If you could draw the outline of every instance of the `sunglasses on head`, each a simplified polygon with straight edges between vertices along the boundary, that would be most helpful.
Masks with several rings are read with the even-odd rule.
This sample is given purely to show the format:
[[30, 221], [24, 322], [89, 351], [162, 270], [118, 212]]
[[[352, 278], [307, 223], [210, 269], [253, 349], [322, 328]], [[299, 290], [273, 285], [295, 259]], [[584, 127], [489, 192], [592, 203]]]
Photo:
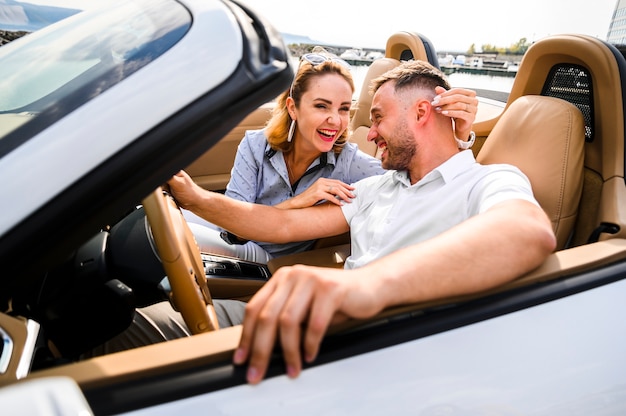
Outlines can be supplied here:
[[[316, 66], [328, 61], [335, 62], [345, 67], [346, 69], [351, 70], [351, 67], [349, 63], [342, 59], [337, 57], [331, 57], [317, 53], [308, 53], [301, 56], [299, 63], [298, 69], [296, 71], [296, 75], [299, 70], [299, 67], [304, 60], [314, 66]], [[295, 79], [295, 75], [289, 91], [289, 97], [292, 97], [293, 90]]]
[[319, 65], [327, 61], [335, 62], [340, 64], [348, 69], [351, 69], [351, 65], [343, 59], [336, 57], [331, 57], [324, 55], [316, 53], [308, 53], [301, 56], [300, 61], [305, 61], [315, 66]]

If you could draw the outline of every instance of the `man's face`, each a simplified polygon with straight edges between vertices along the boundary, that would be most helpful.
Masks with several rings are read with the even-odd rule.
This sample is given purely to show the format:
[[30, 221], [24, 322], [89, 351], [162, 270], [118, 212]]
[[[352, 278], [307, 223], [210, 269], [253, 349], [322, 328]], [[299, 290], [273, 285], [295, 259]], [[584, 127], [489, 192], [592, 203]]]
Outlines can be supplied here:
[[372, 122], [367, 139], [374, 142], [382, 150], [381, 159], [383, 168], [395, 170], [408, 170], [410, 163], [416, 152], [416, 147], [413, 135], [409, 127], [407, 117], [407, 109], [404, 103], [394, 90], [392, 81], [388, 81], [377, 90], [373, 98], [370, 117]]

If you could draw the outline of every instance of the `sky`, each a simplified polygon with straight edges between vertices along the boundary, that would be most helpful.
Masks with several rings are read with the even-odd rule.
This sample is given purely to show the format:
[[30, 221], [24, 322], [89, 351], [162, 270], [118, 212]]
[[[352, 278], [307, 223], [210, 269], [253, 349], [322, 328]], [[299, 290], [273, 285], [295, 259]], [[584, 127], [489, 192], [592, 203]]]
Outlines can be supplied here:
[[[525, 37], [530, 43], [549, 35], [564, 33], [586, 34], [605, 40], [617, 0], [442, 0], [383, 0], [375, 3], [363, 0], [317, 0], [313, 1], [287, 0], [240, 0], [269, 20], [280, 32], [306, 36], [318, 41], [347, 46], [384, 49], [387, 38], [397, 31], [415, 31], [430, 39], [437, 51], [466, 51], [472, 44], [478, 47], [487, 44], [499, 47], [509, 47]], [[20, 0], [25, 2], [83, 9], [92, 4], [96, 5], [110, 0]]]

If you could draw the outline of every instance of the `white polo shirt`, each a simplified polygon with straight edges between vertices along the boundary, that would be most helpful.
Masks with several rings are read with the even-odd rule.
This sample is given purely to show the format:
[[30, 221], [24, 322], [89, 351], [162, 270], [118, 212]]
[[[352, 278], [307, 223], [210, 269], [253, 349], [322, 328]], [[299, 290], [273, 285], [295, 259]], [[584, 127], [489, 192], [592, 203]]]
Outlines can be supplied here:
[[351, 256], [345, 261], [345, 268], [357, 268], [402, 248], [436, 236], [469, 218], [485, 211], [492, 206], [505, 200], [522, 199], [538, 204], [533, 195], [529, 180], [517, 167], [503, 164], [483, 165], [476, 162], [471, 150], [465, 150], [455, 155], [412, 186], [405, 171], [389, 171], [383, 175], [367, 178], [354, 184], [356, 197], [352, 202], [341, 206], [351, 231]]

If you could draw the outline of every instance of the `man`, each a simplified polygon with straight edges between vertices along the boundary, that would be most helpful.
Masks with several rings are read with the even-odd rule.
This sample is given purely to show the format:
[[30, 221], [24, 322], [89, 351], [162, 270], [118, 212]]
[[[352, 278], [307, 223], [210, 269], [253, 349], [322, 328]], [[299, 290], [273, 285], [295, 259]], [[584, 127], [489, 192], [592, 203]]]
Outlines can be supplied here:
[[450, 89], [443, 74], [426, 62], [408, 61], [373, 81], [372, 124], [368, 137], [382, 150], [382, 167], [392, 170], [383, 175], [365, 179], [355, 184], [355, 199], [343, 205], [324, 204], [302, 209], [284, 210], [236, 201], [197, 187], [186, 173], [181, 172], [169, 181], [171, 191], [181, 206], [243, 238], [281, 243], [290, 241], [314, 239], [351, 231], [351, 254], [343, 270], [298, 266], [280, 268], [246, 306], [242, 338], [233, 358], [236, 364], [248, 363], [247, 379], [251, 383], [258, 383], [265, 374], [274, 343], [278, 340], [282, 347], [288, 375], [295, 378], [302, 370], [302, 360], [309, 362], [315, 359], [323, 336], [330, 324], [346, 317], [367, 318], [391, 306], [483, 291], [509, 281], [538, 266], [554, 250], [556, 242], [549, 220], [534, 198], [528, 180], [517, 168], [506, 165], [482, 166], [476, 162], [470, 150], [459, 151], [449, 117], [438, 113], [432, 105], [437, 86]]

